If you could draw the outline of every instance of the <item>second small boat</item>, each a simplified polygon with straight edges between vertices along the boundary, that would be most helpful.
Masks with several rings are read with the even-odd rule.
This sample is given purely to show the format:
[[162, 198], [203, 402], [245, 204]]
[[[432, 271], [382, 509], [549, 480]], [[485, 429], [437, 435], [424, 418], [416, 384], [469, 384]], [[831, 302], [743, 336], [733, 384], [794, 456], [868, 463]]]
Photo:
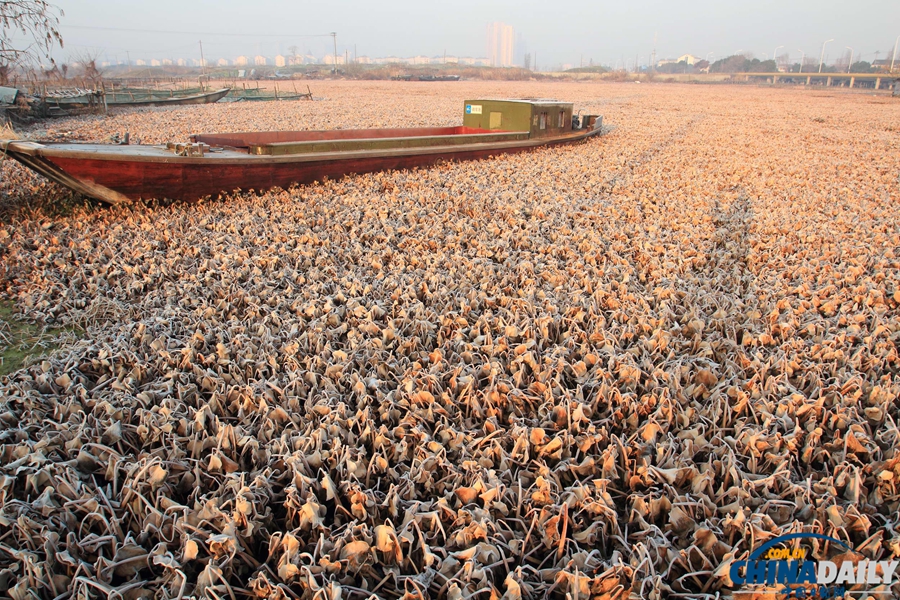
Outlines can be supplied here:
[[596, 115], [574, 116], [572, 104], [550, 100], [482, 100], [465, 100], [463, 126], [449, 127], [201, 134], [192, 136], [190, 142], [153, 145], [55, 143], [0, 139], [0, 151], [50, 179], [87, 196], [111, 204], [140, 199], [160, 198], [193, 200], [241, 189], [265, 190], [357, 173], [425, 166], [448, 160], [473, 160], [504, 153], [522, 152], [542, 146], [573, 143], [600, 134], [602, 119]]
[[156, 90], [112, 90], [104, 92], [88, 92], [78, 95], [67, 94], [61, 95], [48, 95], [44, 99], [50, 106], [64, 110], [73, 108], [103, 104], [109, 107], [173, 106], [215, 103], [230, 93], [230, 87], [210, 91], [196, 90], [186, 93], [173, 90], [166, 91]]

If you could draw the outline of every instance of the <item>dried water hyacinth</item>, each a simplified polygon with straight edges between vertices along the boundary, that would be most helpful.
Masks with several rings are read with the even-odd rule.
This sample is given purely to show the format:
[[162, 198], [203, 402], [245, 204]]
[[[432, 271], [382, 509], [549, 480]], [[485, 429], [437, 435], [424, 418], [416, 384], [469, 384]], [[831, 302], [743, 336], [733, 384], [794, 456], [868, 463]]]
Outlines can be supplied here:
[[[100, 140], [123, 129], [151, 142], [207, 131], [457, 123], [464, 96], [553, 96], [568, 99], [616, 124], [614, 133], [586, 144], [415, 171], [383, 173], [201, 204], [76, 211], [66, 218], [21, 210], [0, 229], [6, 289], [23, 315], [47, 324], [76, 324], [86, 331], [83, 339], [11, 376], [2, 385], [0, 445], [0, 592], [14, 598], [99, 597], [320, 598], [708, 598], [729, 596], [728, 566], [774, 535], [804, 529], [838, 537], [868, 559], [898, 556], [898, 312], [897, 143], [892, 108], [871, 96], [778, 90], [558, 83], [420, 84], [323, 82], [325, 102], [152, 110], [58, 121], [42, 134]], [[3, 192], [39, 204], [49, 186], [5, 162]]]

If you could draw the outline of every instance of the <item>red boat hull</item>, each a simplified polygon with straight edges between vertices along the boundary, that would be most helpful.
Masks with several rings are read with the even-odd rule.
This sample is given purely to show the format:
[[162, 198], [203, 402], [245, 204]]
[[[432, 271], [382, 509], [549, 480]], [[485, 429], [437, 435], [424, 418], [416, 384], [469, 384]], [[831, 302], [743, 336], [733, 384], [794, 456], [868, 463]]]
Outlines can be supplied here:
[[[116, 191], [130, 199], [151, 198], [176, 198], [192, 200], [235, 190], [265, 190], [277, 187], [286, 188], [293, 184], [303, 184], [330, 178], [335, 179], [345, 175], [428, 166], [447, 160], [468, 160], [485, 158], [501, 153], [495, 150], [478, 150], [430, 155], [333, 160], [299, 163], [269, 163], [253, 165], [166, 164], [162, 163], [54, 158], [47, 159], [59, 169], [80, 180], [93, 182]], [[530, 148], [514, 148], [505, 153], [524, 152]]]
[[599, 130], [577, 132], [554, 139], [505, 141], [500, 143], [476, 143], [464, 145], [316, 153], [279, 156], [255, 156], [233, 150], [196, 157], [176, 156], [159, 147], [62, 144], [58, 145], [29, 142], [0, 141], [8, 155], [57, 182], [83, 194], [113, 204], [139, 199], [162, 198], [193, 200], [239, 190], [265, 190], [276, 187], [286, 188], [293, 184], [300, 184], [357, 173], [428, 166], [442, 161], [483, 159], [498, 154], [523, 152], [540, 146], [570, 143], [597, 134]]

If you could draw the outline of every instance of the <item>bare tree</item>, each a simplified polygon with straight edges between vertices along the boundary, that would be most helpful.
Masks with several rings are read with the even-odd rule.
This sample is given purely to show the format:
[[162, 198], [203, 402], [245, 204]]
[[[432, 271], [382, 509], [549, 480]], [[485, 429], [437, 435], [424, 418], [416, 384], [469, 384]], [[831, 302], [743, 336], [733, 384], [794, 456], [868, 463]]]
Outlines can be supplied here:
[[71, 58], [72, 64], [78, 64], [80, 68], [80, 75], [84, 80], [89, 81], [96, 87], [102, 80], [103, 75], [101, 71], [97, 66], [97, 61], [100, 55], [100, 51], [93, 51], [85, 49], [75, 53]]
[[58, 30], [59, 18], [56, 14], [63, 15], [62, 11], [45, 0], [0, 0], [0, 83], [6, 83], [13, 69], [17, 66], [45, 57], [50, 58], [51, 65], [55, 61], [48, 54], [56, 44], [63, 45], [61, 34]]

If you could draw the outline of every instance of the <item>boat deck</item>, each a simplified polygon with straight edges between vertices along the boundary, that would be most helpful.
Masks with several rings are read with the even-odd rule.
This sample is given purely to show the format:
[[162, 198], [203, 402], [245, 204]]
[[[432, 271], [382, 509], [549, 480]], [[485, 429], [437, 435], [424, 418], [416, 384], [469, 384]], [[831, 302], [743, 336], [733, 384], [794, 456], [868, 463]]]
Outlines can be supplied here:
[[459, 145], [527, 140], [529, 136], [528, 132], [493, 132], [487, 133], [412, 136], [384, 138], [357, 138], [334, 140], [320, 140], [281, 142], [249, 146], [249, 153], [259, 155], [289, 155], [310, 153], [405, 148], [422, 148], [436, 146], [455, 146]]

